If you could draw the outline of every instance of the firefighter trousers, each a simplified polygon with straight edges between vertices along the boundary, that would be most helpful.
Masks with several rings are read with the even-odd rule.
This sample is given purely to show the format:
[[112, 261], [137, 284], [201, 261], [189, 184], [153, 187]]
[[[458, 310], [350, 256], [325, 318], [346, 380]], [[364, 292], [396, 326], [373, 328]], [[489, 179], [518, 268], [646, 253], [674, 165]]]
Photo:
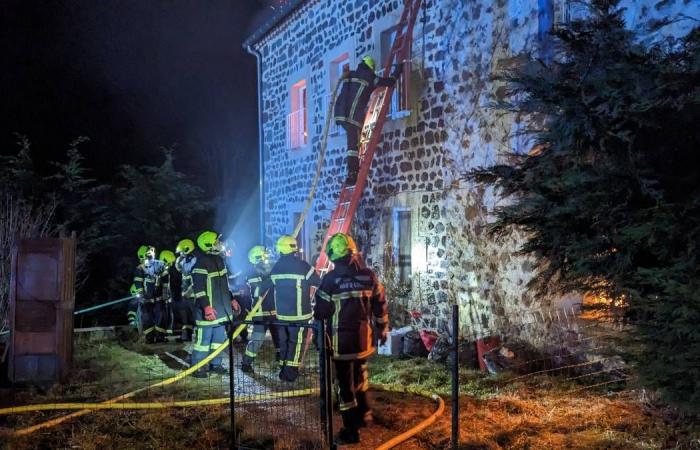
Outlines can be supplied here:
[[347, 147], [347, 156], [352, 156], [359, 157], [359, 145], [361, 130], [361, 128], [346, 122], [341, 122], [341, 126], [342, 126], [346, 133]]
[[141, 311], [141, 318], [143, 326], [143, 331], [147, 342], [155, 342], [165, 339], [165, 335], [167, 332], [167, 317], [164, 301], [146, 301], [142, 304]]
[[356, 430], [364, 424], [365, 418], [369, 418], [370, 410], [366, 393], [369, 386], [369, 381], [367, 364], [366, 359], [356, 359], [354, 360], [334, 360], [335, 369], [338, 388], [338, 392], [340, 399], [339, 408], [343, 418], [343, 427], [350, 430]]
[[281, 369], [279, 378], [285, 381], [295, 381], [298, 376], [298, 372], [301, 360], [304, 343], [305, 328], [296, 323], [291, 323], [278, 326], [278, 336], [280, 352], [280, 359]]
[[194, 318], [194, 300], [183, 298], [176, 302], [172, 302], [176, 313], [177, 321], [180, 324], [181, 330], [187, 330], [190, 336], [193, 330], [195, 321]]
[[[227, 339], [225, 323], [217, 323], [215, 324], [202, 326], [198, 325], [195, 332], [196, 337], [193, 345], [193, 349], [191, 361], [192, 366], [196, 365], [211, 353], [225, 343]], [[216, 356], [209, 364], [210, 367], [214, 367], [221, 366], [222, 362], [221, 354]]]
[[280, 358], [279, 338], [276, 324], [272, 323], [275, 319], [271, 318], [272, 319], [254, 320], [252, 333], [248, 342], [242, 362], [245, 365], [250, 365], [257, 355], [265, 340], [266, 331], [269, 329], [276, 352], [276, 358], [279, 362]]

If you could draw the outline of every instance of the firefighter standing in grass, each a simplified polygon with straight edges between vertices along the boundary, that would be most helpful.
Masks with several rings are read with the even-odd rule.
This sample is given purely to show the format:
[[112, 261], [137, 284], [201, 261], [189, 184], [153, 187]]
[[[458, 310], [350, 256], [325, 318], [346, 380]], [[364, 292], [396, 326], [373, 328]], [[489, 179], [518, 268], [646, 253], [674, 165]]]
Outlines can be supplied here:
[[193, 253], [195, 249], [195, 245], [193, 241], [189, 239], [184, 239], [177, 243], [176, 249], [177, 257], [175, 263], [176, 270], [180, 273], [181, 281], [180, 292], [181, 292], [179, 304], [175, 304], [175, 311], [181, 324], [181, 335], [180, 340], [183, 342], [191, 342], [194, 328], [194, 295], [191, 272], [196, 259]]
[[259, 291], [264, 292], [271, 288], [275, 299], [278, 322], [284, 322], [278, 328], [281, 370], [278, 377], [284, 381], [294, 382], [297, 378], [304, 344], [305, 327], [299, 325], [307, 325], [313, 316], [310, 295], [310, 287], [320, 285], [320, 279], [312, 266], [297, 256], [299, 250], [294, 236], [284, 235], [277, 240], [276, 248], [280, 256], [270, 272], [270, 281], [264, 284]]
[[[226, 323], [234, 318], [234, 311], [240, 310], [238, 303], [234, 300], [228, 286], [227, 277], [227, 270], [223, 259], [220, 254], [223, 249], [219, 234], [212, 231], [205, 231], [198, 236], [197, 241], [198, 249], [195, 253], [196, 260], [192, 269], [192, 278], [195, 301], [196, 335], [192, 356], [192, 366], [196, 365], [210, 353], [225, 343], [227, 338], [226, 331]], [[207, 377], [207, 372], [223, 374], [227, 372], [222, 366], [222, 356], [218, 356], [209, 363], [208, 368], [200, 368], [192, 375], [199, 378]]]
[[371, 410], [367, 400], [368, 380], [367, 358], [375, 351], [374, 342], [377, 338], [382, 343], [386, 342], [388, 330], [388, 313], [383, 287], [373, 272], [365, 266], [352, 238], [346, 234], [338, 233], [329, 238], [325, 251], [335, 268], [325, 276], [315, 295], [315, 306], [314, 315], [316, 319], [329, 320], [328, 326], [339, 393], [343, 426], [336, 438], [336, 444], [349, 444], [359, 442], [359, 428], [364, 427], [371, 418]]
[[167, 334], [173, 335], [175, 326], [175, 317], [174, 312], [175, 304], [179, 303], [181, 296], [181, 276], [174, 266], [176, 259], [175, 254], [169, 250], [162, 250], [159, 255], [159, 259], [165, 266], [165, 271], [161, 281], [166, 320], [166, 324]]
[[365, 55], [356, 70], [345, 72], [342, 77], [343, 84], [334, 106], [334, 119], [337, 124], [343, 127], [346, 132], [347, 144], [347, 154], [346, 161], [348, 173], [346, 181], [346, 185], [355, 185], [359, 171], [359, 145], [361, 130], [363, 126], [367, 107], [372, 93], [377, 87], [393, 87], [402, 70], [402, 64], [398, 65], [392, 75], [387, 78], [378, 77], [375, 73], [375, 62], [371, 56]]
[[253, 325], [253, 332], [248, 342], [242, 362], [241, 370], [246, 373], [254, 373], [252, 364], [264, 340], [266, 332], [269, 328], [276, 351], [276, 359], [280, 361], [280, 353], [277, 326], [273, 323], [277, 320], [275, 305], [274, 290], [270, 289], [267, 293], [261, 291], [261, 285], [269, 285], [271, 265], [269, 253], [265, 247], [259, 245], [251, 248], [248, 253], [248, 258], [252, 267], [246, 278], [246, 284], [241, 294], [241, 306], [245, 310], [250, 312], [261, 296], [266, 295], [258, 312], [252, 317]]
[[143, 260], [137, 268], [134, 280], [137, 292], [142, 297], [141, 317], [146, 344], [147, 343], [165, 342], [166, 325], [164, 320], [166, 319], [161, 287], [161, 277], [164, 275], [165, 267], [163, 263], [155, 258], [155, 248], [151, 246], [143, 246], [139, 250], [139, 256], [141, 256], [142, 248], [146, 247]]

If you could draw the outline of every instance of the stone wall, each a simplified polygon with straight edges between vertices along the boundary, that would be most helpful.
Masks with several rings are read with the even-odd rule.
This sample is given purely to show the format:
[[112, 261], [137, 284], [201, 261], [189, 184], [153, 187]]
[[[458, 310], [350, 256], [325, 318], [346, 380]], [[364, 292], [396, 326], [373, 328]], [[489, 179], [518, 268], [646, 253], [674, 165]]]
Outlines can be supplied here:
[[[461, 305], [463, 334], [486, 335], [515, 329], [531, 312], [565, 307], [578, 300], [575, 296], [563, 299], [535, 298], [525, 290], [533, 265], [530, 259], [513, 255], [522, 237], [516, 233], [501, 242], [488, 237], [485, 226], [493, 219], [493, 210], [504, 200], [492, 186], [464, 182], [464, 174], [473, 168], [506, 161], [515, 152], [528, 152], [532, 144], [514, 134], [527, 118], [500, 113], [489, 106], [503, 95], [503, 86], [492, 80], [492, 76], [516, 61], [516, 55], [527, 50], [535, 52], [542, 41], [542, 28], [550, 17], [556, 23], [580, 12], [561, 0], [493, 0], [427, 0], [425, 12], [414, 33], [411, 91], [415, 93], [412, 112], [408, 118], [387, 121], [353, 230], [368, 263], [382, 271], [393, 207], [411, 209], [413, 292], [403, 307], [422, 312], [432, 327], [445, 328], [449, 318], [449, 306], [455, 302]], [[402, 5], [398, 0], [311, 0], [258, 44], [263, 56], [263, 92], [265, 155], [265, 217], [268, 245], [282, 234], [292, 232], [292, 211], [301, 211], [314, 174], [330, 90], [328, 75], [329, 58], [349, 47], [353, 68], [364, 54], [371, 53], [379, 60], [379, 33], [399, 20]], [[307, 226], [307, 235], [318, 237], [311, 246], [316, 254], [344, 176], [344, 137], [330, 137], [326, 162]], [[285, 118], [289, 110], [291, 82], [305, 78], [309, 95], [309, 146], [300, 150], [286, 149]], [[628, 1], [627, 20], [637, 27], [681, 11], [700, 18], [700, 6], [686, 0]], [[687, 32], [690, 26], [687, 21], [666, 28], [649, 39]], [[544, 7], [550, 14], [542, 16]]]

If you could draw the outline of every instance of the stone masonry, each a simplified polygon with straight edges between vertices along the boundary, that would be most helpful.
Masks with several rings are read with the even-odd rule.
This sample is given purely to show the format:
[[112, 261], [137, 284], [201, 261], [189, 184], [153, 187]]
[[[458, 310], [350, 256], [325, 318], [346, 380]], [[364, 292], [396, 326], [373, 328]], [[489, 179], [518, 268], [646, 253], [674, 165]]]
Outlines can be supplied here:
[[[460, 304], [462, 332], [482, 336], [514, 329], [534, 313], [555, 310], [579, 301], [576, 295], [565, 298], [536, 298], [525, 290], [533, 267], [532, 261], [514, 254], [522, 237], [515, 233], [508, 240], [496, 241], [485, 233], [495, 208], [504, 200], [492, 186], [467, 182], [464, 176], [470, 169], [507, 161], [511, 154], [530, 151], [531, 144], [515, 134], [527, 118], [501, 113], [490, 106], [505, 93], [502, 85], [492, 80], [495, 74], [517, 61], [516, 56], [525, 51], [537, 52], [543, 45], [548, 27], [582, 13], [564, 0], [426, 0], [414, 32], [410, 86], [410, 115], [387, 121], [353, 230], [368, 264], [387, 274], [385, 251], [389, 245], [393, 209], [411, 210], [411, 252], [412, 290], [406, 299], [390, 299], [406, 309], [420, 311], [432, 327], [446, 330], [451, 303]], [[262, 53], [262, 94], [264, 149], [265, 226], [268, 245], [293, 228], [293, 211], [301, 212], [315, 171], [331, 87], [328, 71], [331, 59], [348, 50], [353, 69], [368, 52], [380, 63], [381, 32], [398, 22], [404, 2], [397, 0], [310, 0], [276, 26], [254, 46]], [[306, 227], [312, 255], [317, 254], [345, 173], [343, 136], [331, 136], [318, 190]], [[700, 3], [687, 0], [626, 0], [628, 26], [640, 27], [656, 19], [684, 14], [700, 18]], [[300, 79], [306, 80], [308, 113], [308, 145], [300, 149], [287, 149], [286, 137], [291, 85]], [[684, 34], [693, 24], [682, 20], [647, 38], [660, 39], [669, 33]]]

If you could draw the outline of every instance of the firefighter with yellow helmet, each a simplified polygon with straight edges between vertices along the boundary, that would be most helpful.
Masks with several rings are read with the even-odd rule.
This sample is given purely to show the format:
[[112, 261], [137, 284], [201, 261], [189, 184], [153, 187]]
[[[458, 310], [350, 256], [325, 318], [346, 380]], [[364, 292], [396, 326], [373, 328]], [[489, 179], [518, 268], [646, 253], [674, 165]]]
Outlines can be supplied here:
[[278, 260], [271, 269], [269, 282], [264, 283], [261, 289], [261, 293], [271, 288], [276, 304], [277, 320], [285, 324], [278, 327], [281, 369], [279, 375], [280, 380], [291, 382], [297, 380], [304, 342], [304, 326], [313, 318], [310, 293], [311, 287], [320, 285], [320, 279], [314, 268], [298, 256], [299, 249], [296, 240], [293, 236], [283, 235], [277, 240], [276, 249], [280, 256]]
[[375, 352], [374, 341], [379, 340], [382, 344], [386, 341], [388, 330], [388, 311], [383, 287], [374, 273], [365, 266], [354, 241], [348, 234], [337, 233], [328, 240], [325, 251], [329, 259], [334, 263], [334, 267], [323, 279], [319, 288], [316, 292], [314, 315], [316, 319], [329, 321], [328, 330], [339, 391], [340, 403], [339, 407], [344, 425], [336, 437], [336, 443], [340, 445], [359, 442], [359, 428], [364, 427], [371, 418], [371, 410], [367, 399], [368, 379], [367, 358]]
[[378, 87], [385, 87], [394, 86], [403, 66], [399, 64], [392, 75], [386, 78], [380, 77], [375, 74], [375, 60], [369, 55], [365, 55], [355, 70], [344, 73], [342, 79], [343, 84], [334, 106], [334, 119], [337, 124], [343, 127], [346, 132], [347, 146], [347, 156], [346, 160], [348, 173], [346, 181], [347, 186], [356, 184], [359, 169], [359, 146], [361, 129], [364, 123], [366, 109], [373, 91]]
[[146, 343], [165, 342], [166, 326], [165, 310], [162, 295], [161, 279], [166, 273], [164, 264], [155, 258], [155, 247], [143, 245], [139, 248], [137, 252], [140, 262], [136, 270], [133, 282], [136, 287], [136, 293], [140, 296], [141, 302], [141, 319]]
[[247, 345], [242, 361], [241, 370], [246, 373], [254, 373], [252, 364], [256, 357], [258, 352], [264, 341], [266, 331], [269, 330], [276, 350], [276, 359], [280, 361], [280, 354], [278, 338], [278, 327], [274, 323], [277, 319], [274, 292], [274, 288], [266, 292], [260, 291], [263, 285], [269, 285], [271, 266], [269, 251], [263, 246], [257, 244], [248, 251], [248, 259], [252, 267], [246, 276], [246, 284], [241, 292], [241, 305], [244, 310], [250, 311], [262, 295], [265, 295], [260, 308], [252, 318], [253, 324], [253, 331]]
[[196, 259], [194, 255], [195, 245], [193, 241], [189, 239], [183, 239], [177, 243], [176, 252], [177, 256], [174, 265], [181, 279], [180, 290], [180, 302], [174, 304], [176, 315], [181, 325], [181, 333], [180, 340], [183, 342], [191, 342], [194, 329], [194, 293], [192, 285], [192, 276], [191, 272]]
[[[196, 365], [209, 354], [226, 342], [226, 323], [234, 318], [234, 311], [240, 310], [238, 303], [234, 300], [228, 285], [228, 272], [221, 254], [223, 247], [219, 234], [213, 231], [204, 231], [197, 238], [198, 249], [195, 250], [195, 260], [192, 270], [192, 279], [195, 302], [196, 338], [193, 346], [192, 365]], [[217, 356], [209, 363], [208, 367], [198, 369], [193, 376], [202, 378], [206, 377], [208, 372], [223, 374], [227, 371], [223, 368], [221, 356]]]
[[164, 273], [161, 279], [162, 292], [162, 296], [164, 304], [165, 316], [165, 322], [168, 336], [174, 334], [175, 320], [175, 315], [174, 311], [175, 305], [181, 300], [181, 276], [174, 266], [176, 259], [174, 252], [167, 250], [162, 250], [159, 255], [159, 260], [165, 265]]

